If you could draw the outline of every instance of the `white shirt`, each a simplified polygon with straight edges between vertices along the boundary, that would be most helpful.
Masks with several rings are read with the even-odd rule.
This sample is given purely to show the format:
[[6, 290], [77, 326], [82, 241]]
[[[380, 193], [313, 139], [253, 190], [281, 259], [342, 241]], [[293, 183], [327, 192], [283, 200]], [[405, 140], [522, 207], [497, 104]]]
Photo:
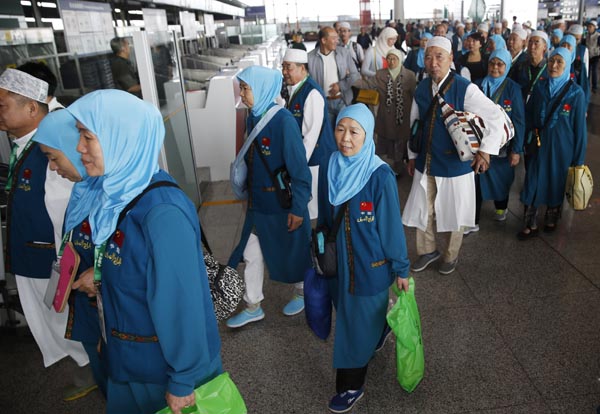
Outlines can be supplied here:
[[337, 64], [335, 58], [335, 52], [331, 52], [325, 56], [319, 49], [318, 54], [322, 55], [323, 65], [324, 74], [322, 87], [326, 95], [329, 95], [329, 91], [332, 85], [339, 82], [339, 78], [337, 68]]
[[[317, 90], [312, 90], [307, 96], [304, 103], [302, 129], [303, 142], [305, 147], [307, 161], [310, 159], [317, 143], [323, 122], [324, 109], [325, 103], [323, 98]], [[287, 86], [290, 98], [292, 97], [296, 91], [303, 82], [301, 81], [295, 85]]]

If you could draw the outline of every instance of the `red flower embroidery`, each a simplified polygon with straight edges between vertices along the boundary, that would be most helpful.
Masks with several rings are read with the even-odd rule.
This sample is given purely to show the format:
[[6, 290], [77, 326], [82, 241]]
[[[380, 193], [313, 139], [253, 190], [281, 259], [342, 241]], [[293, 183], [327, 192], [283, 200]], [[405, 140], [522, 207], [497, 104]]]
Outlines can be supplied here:
[[262, 142], [263, 147], [264, 146], [270, 146], [270, 139], [271, 138], [263, 137], [261, 142]]
[[571, 106], [569, 104], [565, 104], [563, 107], [564, 112], [565, 111], [569, 111], [571, 110]]
[[294, 107], [295, 110], [300, 110], [300, 104], [298, 103], [296, 103]]
[[29, 169], [25, 169], [23, 173], [23, 178], [27, 180], [29, 180], [31, 179], [32, 171]]
[[117, 229], [114, 235], [113, 240], [118, 246], [120, 248], [121, 248], [124, 241], [125, 235], [121, 230]]
[[360, 211], [363, 212], [372, 212], [373, 210], [373, 203], [371, 202], [362, 201], [364, 202], [360, 202]]
[[91, 229], [88, 221], [87, 220], [83, 222], [81, 226], [81, 232], [87, 235], [91, 235]]

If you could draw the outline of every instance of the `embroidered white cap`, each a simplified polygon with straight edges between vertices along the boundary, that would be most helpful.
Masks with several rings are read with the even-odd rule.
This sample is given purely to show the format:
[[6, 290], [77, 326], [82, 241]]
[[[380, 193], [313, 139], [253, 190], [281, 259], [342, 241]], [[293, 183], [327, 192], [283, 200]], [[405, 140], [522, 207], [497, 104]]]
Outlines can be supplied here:
[[522, 40], [526, 40], [527, 38], [527, 32], [521, 28], [520, 27], [518, 28], [513, 29], [512, 33], [513, 33], [519, 36]]
[[512, 25], [512, 29], [513, 31], [517, 29], [522, 29], [522, 25], [520, 23], [516, 23], [516, 22]]
[[4, 89], [17, 94], [42, 103], [46, 103], [48, 88], [48, 83], [20, 70], [8, 68], [0, 76], [0, 88]]
[[540, 30], [536, 30], [531, 33], [531, 37], [539, 37], [543, 39], [548, 43], [550, 41], [546, 32]]
[[473, 23], [473, 19], [470, 17], [466, 17], [465, 22], [466, 23]]
[[587, 22], [587, 25], [592, 25], [596, 27], [596, 28], [598, 27], [598, 23], [594, 20], [591, 20]]
[[486, 23], [482, 23], [478, 25], [477, 30], [480, 31], [489, 32], [489, 25]]
[[287, 62], [298, 63], [308, 63], [307, 52], [303, 50], [300, 49], [288, 48], [285, 53], [284, 56], [283, 61]]
[[443, 36], [435, 36], [428, 40], [428, 41], [426, 45], [426, 49], [430, 47], [439, 47], [443, 49], [449, 53], [450, 54], [452, 54], [452, 47], [451, 43], [449, 39]]
[[569, 27], [568, 32], [569, 34], [578, 35], [582, 35], [584, 30], [583, 31], [583, 26], [578, 24], [574, 24]]
[[351, 26], [349, 22], [341, 22], [336, 25], [340, 28], [345, 28], [350, 30], [351, 28]]

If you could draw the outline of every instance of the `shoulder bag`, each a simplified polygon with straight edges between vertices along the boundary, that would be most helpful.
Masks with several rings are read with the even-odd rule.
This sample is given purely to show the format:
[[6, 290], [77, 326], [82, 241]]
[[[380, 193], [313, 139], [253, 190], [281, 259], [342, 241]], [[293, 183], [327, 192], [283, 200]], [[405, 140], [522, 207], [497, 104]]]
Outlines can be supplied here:
[[334, 219], [333, 227], [330, 229], [325, 225], [318, 226], [317, 228], [312, 230], [312, 246], [311, 250], [315, 269], [318, 274], [328, 278], [332, 278], [337, 276], [337, 251], [336, 240], [343, 216], [347, 210], [348, 200], [341, 207]]
[[267, 171], [272, 181], [280, 206], [284, 209], [290, 209], [292, 205], [292, 197], [291, 178], [285, 166], [280, 167], [273, 171], [269, 167], [262, 151], [255, 146], [256, 151], [261, 159], [265, 168]]

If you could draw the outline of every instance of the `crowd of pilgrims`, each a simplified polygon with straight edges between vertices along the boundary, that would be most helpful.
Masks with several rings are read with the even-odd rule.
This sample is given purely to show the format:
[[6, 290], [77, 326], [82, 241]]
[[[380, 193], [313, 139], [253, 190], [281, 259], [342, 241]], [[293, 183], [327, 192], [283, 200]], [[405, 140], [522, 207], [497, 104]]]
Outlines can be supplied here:
[[[332, 413], [348, 412], [364, 396], [368, 363], [391, 335], [386, 318], [390, 285], [409, 291], [408, 274], [420, 272], [439, 260], [439, 273], [450, 274], [455, 270], [463, 235], [477, 231], [482, 201], [495, 201], [495, 220], [505, 221], [515, 167], [524, 159], [526, 173], [521, 195], [524, 223], [517, 237], [522, 241], [538, 235], [538, 208], [545, 205], [544, 232], [554, 232], [560, 217], [568, 166], [584, 164], [587, 141], [585, 117], [591, 94], [597, 87], [598, 36], [596, 22], [571, 26], [532, 31], [528, 26], [480, 23], [476, 31], [470, 18], [465, 23], [417, 25], [407, 32], [390, 24], [373, 41], [362, 28], [357, 49], [350, 39], [350, 24], [341, 21], [336, 28], [323, 28], [315, 52], [290, 47], [283, 58], [283, 72], [256, 66], [238, 73], [241, 100], [248, 108], [247, 139], [234, 164], [242, 167], [241, 179], [231, 179], [235, 195], [245, 200], [245, 219], [239, 242], [227, 262], [233, 268], [244, 262], [244, 308], [225, 322], [232, 330], [263, 319], [263, 282], [266, 264], [270, 280], [293, 285], [293, 296], [282, 312], [291, 317], [305, 310], [303, 281], [317, 277], [310, 251], [311, 226], [340, 226], [337, 235], [337, 276], [327, 280], [325, 288], [336, 309], [333, 366], [336, 370], [335, 393], [327, 405]], [[168, 174], [157, 166], [165, 132], [162, 117], [155, 107], [122, 90], [93, 91], [63, 110], [53, 97], [52, 76], [30, 64], [0, 74], [0, 126], [13, 141], [8, 186], [7, 267], [16, 276], [24, 313], [47, 366], [68, 355], [91, 371], [95, 385], [80, 387], [79, 398], [98, 386], [106, 398], [107, 413], [153, 413], [167, 405], [177, 414], [196, 403], [193, 390], [224, 372], [220, 355], [221, 342], [209, 290], [196, 209]], [[451, 106], [478, 113], [491, 131], [473, 161], [460, 162], [441, 119], [433, 94], [440, 92]], [[59, 314], [45, 307], [43, 299], [52, 263], [70, 241], [81, 260], [67, 311]], [[292, 187], [291, 206], [281, 205], [272, 172], [284, 165]], [[512, 120], [516, 136], [503, 147], [498, 143], [503, 119], [497, 103]], [[348, 102], [362, 88], [378, 90], [379, 107]], [[409, 263], [403, 225], [417, 228], [417, 259]], [[407, 203], [400, 203], [397, 181], [407, 172], [413, 182]], [[447, 250], [440, 254], [435, 244], [434, 215], [438, 231], [448, 236]], [[428, 145], [410, 146], [409, 135], [422, 134]], [[418, 119], [428, 123], [419, 133], [411, 128]], [[329, 69], [344, 67], [337, 75]]]

